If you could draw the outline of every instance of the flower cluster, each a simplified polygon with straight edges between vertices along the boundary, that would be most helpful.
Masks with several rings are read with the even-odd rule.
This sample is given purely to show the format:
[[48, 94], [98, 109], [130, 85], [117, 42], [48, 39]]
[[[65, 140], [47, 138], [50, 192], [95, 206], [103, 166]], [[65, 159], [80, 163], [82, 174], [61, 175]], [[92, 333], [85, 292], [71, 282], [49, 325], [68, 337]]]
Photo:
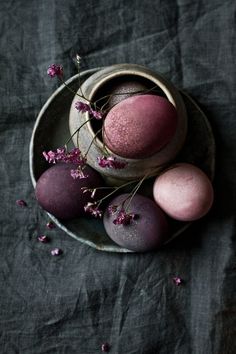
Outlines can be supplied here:
[[72, 169], [70, 172], [72, 178], [75, 179], [80, 178], [78, 179], [83, 179], [88, 177], [88, 176], [86, 173], [85, 175], [84, 168], [83, 166], [78, 166], [77, 169]]
[[179, 277], [177, 276], [172, 278], [173, 282], [176, 286], [180, 286], [183, 282], [183, 280]]
[[51, 65], [50, 65], [47, 71], [47, 74], [52, 78], [56, 77], [54, 76], [62, 77], [63, 75], [63, 69], [62, 65], [53, 64]]
[[98, 120], [101, 120], [103, 117], [103, 113], [100, 111], [93, 110], [90, 106], [90, 105], [80, 101], [78, 101], [75, 103], [75, 107], [79, 112], [83, 113], [87, 112], [94, 118]]
[[88, 177], [88, 175], [84, 173], [84, 170], [86, 166], [86, 158], [82, 156], [81, 151], [77, 148], [72, 149], [71, 151], [67, 152], [65, 148], [59, 148], [55, 151], [50, 151], [48, 152], [44, 151], [43, 154], [44, 158], [50, 163], [54, 163], [60, 162], [77, 164], [78, 165], [77, 169], [73, 169], [71, 170], [71, 174], [72, 178], [76, 179], [79, 178], [79, 179]]
[[132, 222], [137, 218], [137, 214], [132, 213], [128, 213], [123, 209], [121, 209], [116, 217], [113, 221], [114, 224], [117, 225], [128, 225]]
[[103, 156], [101, 157], [97, 157], [98, 165], [103, 168], [123, 169], [127, 164], [126, 162], [119, 160], [115, 157], [111, 156]]
[[81, 154], [81, 151], [77, 148], [75, 148], [68, 152], [67, 153], [66, 148], [62, 147], [61, 148], [57, 148], [57, 150], [55, 151], [43, 152], [43, 155], [48, 162], [51, 163], [62, 162], [69, 163], [73, 163], [81, 165], [83, 165], [87, 162]]
[[98, 208], [97, 203], [93, 203], [89, 202], [85, 205], [84, 209], [86, 213], [87, 212], [91, 215], [97, 218], [97, 217], [101, 218], [102, 216], [102, 211]]

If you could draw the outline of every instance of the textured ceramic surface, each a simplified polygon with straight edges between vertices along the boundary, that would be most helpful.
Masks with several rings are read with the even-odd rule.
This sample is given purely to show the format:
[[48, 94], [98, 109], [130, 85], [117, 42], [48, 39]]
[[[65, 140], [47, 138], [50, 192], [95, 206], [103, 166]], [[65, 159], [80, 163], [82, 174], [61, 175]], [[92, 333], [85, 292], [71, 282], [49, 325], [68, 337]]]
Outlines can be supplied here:
[[[187, 131], [187, 116], [185, 106], [182, 97], [176, 88], [167, 80], [157, 73], [145, 67], [134, 64], [120, 64], [111, 66], [98, 71], [92, 75], [82, 84], [81, 89], [85, 97], [92, 101], [97, 97], [103, 96], [106, 85], [110, 85], [117, 80], [121, 80], [128, 77], [133, 77], [137, 80], [145, 80], [152, 87], [157, 86], [159, 91], [175, 106], [178, 116], [177, 128], [174, 136], [170, 142], [158, 152], [151, 156], [143, 159], [128, 159], [120, 158], [128, 163], [124, 170], [107, 169], [105, 170], [98, 165], [97, 156], [101, 156], [104, 154], [103, 150], [103, 146], [100, 140], [96, 139], [91, 147], [87, 156], [87, 160], [89, 165], [101, 173], [108, 177], [107, 182], [115, 180], [115, 184], [123, 183], [124, 180], [131, 180], [142, 177], [151, 170], [159, 171], [167, 163], [175, 157], [182, 147], [184, 143]], [[71, 135], [77, 130], [79, 126], [89, 119], [88, 113], [79, 113], [75, 107], [75, 102], [79, 100], [84, 101], [75, 96], [71, 106], [69, 122]], [[95, 135], [90, 123], [86, 123], [80, 130], [80, 144], [79, 146], [83, 153], [87, 152], [89, 146]], [[77, 147], [77, 137], [75, 134], [73, 140]], [[112, 155], [121, 158], [112, 152], [111, 152]], [[81, 92], [79, 88], [78, 93]]]
[[[32, 134], [30, 145], [30, 170], [32, 182], [34, 186], [41, 175], [49, 166], [42, 156], [42, 151], [53, 149], [63, 145], [70, 135], [68, 124], [68, 118], [71, 105], [74, 95], [70, 92], [62, 85], [53, 94], [44, 105], [37, 118]], [[207, 118], [195, 102], [188, 96], [188, 95], [181, 93], [187, 109], [189, 120], [188, 133], [184, 147], [176, 161], [193, 163], [207, 173], [211, 180], [213, 179], [215, 166], [215, 146], [213, 134]], [[110, 252], [130, 252], [126, 249], [118, 246], [107, 236], [101, 220], [83, 218], [79, 218], [72, 221], [63, 222], [50, 215], [55, 224], [63, 230], [69, 235], [82, 242], [97, 249]], [[189, 224], [177, 222], [173, 222], [172, 226], [172, 235], [171, 239], [179, 235], [187, 228]], [[78, 89], [78, 74], [68, 80], [67, 83], [73, 91]], [[83, 81], [98, 69], [84, 71], [81, 75]]]

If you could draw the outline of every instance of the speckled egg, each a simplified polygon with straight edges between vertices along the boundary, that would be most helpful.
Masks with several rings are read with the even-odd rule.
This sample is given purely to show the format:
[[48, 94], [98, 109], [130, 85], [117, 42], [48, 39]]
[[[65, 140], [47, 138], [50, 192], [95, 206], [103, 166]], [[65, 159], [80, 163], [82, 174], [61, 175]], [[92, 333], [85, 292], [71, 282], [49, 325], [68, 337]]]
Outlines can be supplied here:
[[[108, 209], [105, 211], [103, 220], [105, 229], [109, 237], [120, 246], [136, 252], [143, 252], [155, 249], [159, 247], [167, 240], [168, 234], [168, 224], [165, 215], [161, 209], [150, 199], [141, 195], [137, 194], [133, 197], [129, 207], [129, 211], [135, 214], [134, 220], [133, 220], [128, 224], [115, 224], [114, 222], [117, 218], [121, 209], [121, 205], [130, 194], [122, 194], [111, 201], [108, 205], [119, 206], [117, 211], [113, 214], [109, 213]], [[126, 201], [123, 207], [127, 206], [128, 201]]]
[[204, 216], [212, 206], [214, 195], [212, 184], [206, 174], [197, 167], [193, 165], [185, 163], [175, 165], [158, 177], [156, 178], [153, 189], [153, 195], [156, 202], [168, 215], [174, 219], [184, 221], [191, 221], [196, 220]]
[[114, 153], [126, 158], [144, 158], [153, 155], [166, 145], [171, 139], [176, 131], [177, 123], [177, 112], [174, 106], [166, 99], [162, 97], [154, 95], [136, 95], [128, 98], [115, 105], [107, 114], [104, 124], [104, 141], [108, 148]]
[[134, 95], [135, 92], [143, 91], [147, 90], [147, 87], [143, 84], [137, 80], [127, 80], [113, 86], [115, 87], [111, 87], [109, 94], [114, 95], [109, 98], [109, 108], [111, 108], [123, 100], [129, 97]]
[[59, 163], [48, 169], [42, 174], [37, 182], [35, 192], [36, 198], [41, 207], [56, 217], [62, 219], [72, 219], [84, 214], [84, 207], [87, 202], [91, 201], [90, 193], [85, 193], [80, 189], [83, 187], [91, 188], [100, 186], [102, 184], [102, 180], [99, 174], [87, 165], [83, 172], [89, 176], [87, 178], [79, 179], [73, 179], [70, 174], [70, 169], [76, 169], [77, 165], [71, 164]]

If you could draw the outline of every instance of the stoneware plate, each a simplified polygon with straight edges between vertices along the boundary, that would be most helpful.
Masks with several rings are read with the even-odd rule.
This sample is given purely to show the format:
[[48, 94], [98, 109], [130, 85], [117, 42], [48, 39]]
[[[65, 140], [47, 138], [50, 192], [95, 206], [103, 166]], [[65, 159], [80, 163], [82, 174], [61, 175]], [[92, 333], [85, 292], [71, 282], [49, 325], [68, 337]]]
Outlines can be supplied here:
[[[36, 182], [44, 171], [50, 167], [41, 154], [43, 151], [53, 150], [63, 145], [70, 136], [69, 129], [69, 113], [74, 94], [63, 85], [55, 91], [42, 108], [37, 118], [32, 134], [30, 145], [29, 159], [30, 163], [30, 172], [33, 185], [35, 187]], [[215, 146], [214, 137], [209, 123], [206, 117], [195, 101], [185, 93], [181, 92], [186, 106], [188, 117], [188, 132], [186, 142], [181, 152], [175, 161], [192, 163], [201, 168], [209, 177], [212, 180], [214, 176], [215, 164]], [[104, 251], [126, 253], [130, 251], [117, 245], [107, 236], [103, 226], [102, 220], [93, 219], [84, 217], [69, 221], [60, 221], [50, 214], [49, 215], [55, 224], [73, 238], [94, 248]], [[189, 225], [189, 223], [175, 222], [171, 223], [172, 233], [168, 242], [182, 233]], [[77, 74], [69, 79], [66, 83], [72, 90], [77, 91], [79, 86]], [[99, 68], [83, 71], [80, 75], [82, 82], [90, 76], [90, 75], [99, 70]]]

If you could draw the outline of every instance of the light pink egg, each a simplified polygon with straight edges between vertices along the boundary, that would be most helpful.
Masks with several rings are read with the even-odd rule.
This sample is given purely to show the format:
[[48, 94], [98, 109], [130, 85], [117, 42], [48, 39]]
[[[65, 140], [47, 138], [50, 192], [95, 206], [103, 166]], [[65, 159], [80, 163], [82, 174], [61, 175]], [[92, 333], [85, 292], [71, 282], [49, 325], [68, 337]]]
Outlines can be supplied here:
[[214, 196], [213, 188], [209, 179], [205, 173], [195, 166], [187, 163], [181, 163], [176, 165], [175, 165], [158, 177], [156, 178], [153, 189], [153, 195], [156, 202], [168, 215], [174, 219], [182, 221], [191, 221], [196, 220], [204, 216], [208, 212], [212, 205]]
[[120, 102], [111, 109], [107, 115], [104, 124], [104, 141], [108, 148], [114, 153], [126, 158], [145, 158], [154, 154], [166, 145], [173, 137], [176, 131], [177, 125], [177, 112], [175, 107], [165, 98], [154, 95], [137, 95], [128, 98]]

